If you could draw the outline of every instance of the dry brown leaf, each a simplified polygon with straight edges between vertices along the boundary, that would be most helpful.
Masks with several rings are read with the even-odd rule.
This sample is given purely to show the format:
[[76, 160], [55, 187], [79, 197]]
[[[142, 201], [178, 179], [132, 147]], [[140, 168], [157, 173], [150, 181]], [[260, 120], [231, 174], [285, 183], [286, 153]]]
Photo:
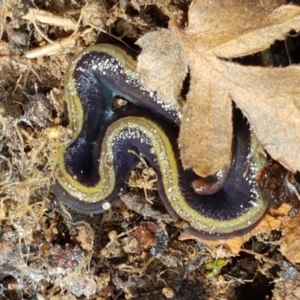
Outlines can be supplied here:
[[[300, 7], [291, 4], [278, 7], [282, 1], [266, 1], [269, 5], [262, 5], [262, 1], [257, 0], [253, 1], [231, 0], [222, 1], [214, 0], [194, 0], [189, 10], [189, 25], [181, 30], [172, 19], [169, 24], [169, 30], [148, 33], [137, 42], [143, 49], [137, 68], [141, 71], [144, 83], [149, 88], [155, 90], [165, 102], [173, 102], [181, 87], [187, 65], [189, 66], [191, 79], [189, 92], [187, 96], [187, 104], [184, 110], [179, 139], [182, 163], [185, 168], [193, 168], [196, 173], [204, 177], [215, 173], [229, 161], [231, 153], [232, 122], [231, 117], [231, 99], [241, 109], [248, 119], [259, 139], [271, 156], [293, 172], [300, 170], [300, 84], [300, 69], [299, 65], [283, 68], [242, 66], [224, 59], [242, 56], [266, 49], [277, 39], [283, 39], [290, 30], [300, 31]], [[169, 70], [169, 73], [162, 73], [162, 70]], [[151, 44], [151, 52], [146, 50]]]
[[300, 217], [299, 213], [296, 217], [292, 218], [286, 218], [283, 223], [282, 231], [284, 235], [283, 236], [281, 240], [280, 250], [281, 252], [290, 262], [295, 263], [300, 263], [300, 248], [299, 229], [300, 221]]
[[[161, 95], [168, 99], [168, 102], [175, 103], [177, 102], [177, 98], [181, 90], [181, 86], [188, 70], [187, 60], [183, 51], [181, 45], [171, 31], [165, 29], [161, 29], [158, 31], [149, 33], [152, 38], [148, 39], [146, 35], [138, 40], [138, 44], [144, 49], [144, 55], [139, 57], [139, 71], [142, 75], [142, 83], [150, 89], [155, 91], [159, 90]], [[160, 40], [160, 47], [155, 47], [158, 45], [151, 43], [152, 39], [156, 40]], [[153, 60], [156, 61], [155, 68], [152, 68]], [[150, 55], [152, 60], [147, 59]]]
[[[201, 176], [205, 177], [209, 174], [213, 174], [224, 167], [227, 162], [231, 161], [231, 144], [233, 131], [232, 126], [228, 126], [232, 121], [232, 105], [230, 95], [226, 89], [221, 85], [212, 84], [212, 81], [206, 79], [206, 73], [198, 73], [198, 76], [193, 76], [191, 79], [188, 101], [183, 113], [184, 117], [181, 122], [181, 128], [188, 130], [183, 133], [182, 131], [180, 143], [182, 143], [183, 137], [191, 142], [196, 143], [196, 154], [203, 153], [211, 153], [206, 156], [198, 155], [194, 155], [194, 148], [188, 147], [181, 147], [181, 157], [184, 157], [184, 164], [190, 166], [194, 166], [194, 170]], [[196, 72], [200, 67], [197, 60], [190, 68], [191, 72]], [[211, 101], [199, 101], [199, 95], [207, 95]], [[199, 119], [199, 113], [201, 113], [201, 117]], [[219, 135], [214, 134], [217, 131]], [[221, 135], [222, 139], [218, 136]]]
[[193, 45], [199, 52], [209, 51], [218, 57], [238, 57], [243, 56], [264, 50], [277, 39], [284, 39], [287, 32], [294, 26], [289, 22], [296, 22], [293, 18], [298, 16], [298, 13], [293, 6], [282, 6], [275, 11], [274, 8], [285, 2], [283, 1], [273, 2], [272, 5], [264, 5], [259, 1], [245, 1], [237, 0], [215, 1], [194, 1], [191, 6], [189, 12], [189, 25], [184, 31], [185, 35]]

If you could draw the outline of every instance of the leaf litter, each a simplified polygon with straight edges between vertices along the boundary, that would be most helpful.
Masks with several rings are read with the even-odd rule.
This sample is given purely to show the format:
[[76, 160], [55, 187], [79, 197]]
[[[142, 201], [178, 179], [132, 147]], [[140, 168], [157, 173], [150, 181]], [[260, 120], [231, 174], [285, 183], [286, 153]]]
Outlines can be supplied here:
[[[232, 128], [232, 103], [236, 104], [247, 118], [261, 143], [273, 159], [278, 161], [292, 172], [300, 171], [300, 87], [299, 83], [300, 67], [296, 65], [285, 67], [243, 66], [231, 61], [231, 59], [259, 52], [267, 48], [276, 40], [284, 39], [290, 30], [300, 31], [300, 8], [294, 4], [282, 5], [282, 1], [270, 1], [266, 4], [261, 1], [252, 1], [228, 0], [224, 1], [196, 0], [190, 6], [188, 14], [188, 26], [180, 28], [172, 18], [168, 28], [148, 33], [136, 42], [143, 48], [139, 58], [138, 69], [142, 76], [143, 82], [148, 88], [157, 90], [158, 94], [167, 102], [176, 102], [188, 69], [190, 73], [190, 88], [188, 92], [179, 135], [180, 157], [185, 168], [191, 168], [199, 175], [205, 177], [214, 174], [225, 166], [231, 158]], [[151, 74], [161, 74], [156, 77]]]
[[[53, 157], [60, 141], [68, 137], [70, 133], [67, 127], [58, 126], [62, 110], [62, 87], [64, 70], [73, 56], [89, 44], [98, 43], [97, 34], [105, 25], [121, 36], [135, 40], [137, 36], [157, 26], [164, 26], [164, 22], [159, 21], [153, 12], [163, 12], [166, 16], [184, 19], [181, 4], [175, 7], [163, 0], [151, 5], [144, 5], [137, 1], [103, 2], [91, 0], [88, 6], [79, 6], [78, 2], [48, 1], [46, 6], [36, 1], [34, 6], [51, 13], [53, 18], [60, 23], [60, 16], [70, 17], [78, 26], [78, 32], [65, 31], [63, 23], [45, 24], [39, 19], [34, 20], [35, 24], [23, 19], [28, 12], [25, 5], [16, 0], [6, 0], [0, 5], [1, 19], [0, 33], [3, 37], [0, 43], [1, 92], [0, 97], [0, 161], [1, 165], [0, 180], [1, 217], [0, 238], [0, 277], [1, 285], [0, 298], [7, 299], [37, 298], [42, 299], [120, 299], [154, 299], [176, 298], [189, 299], [244, 299], [251, 288], [251, 295], [258, 290], [257, 286], [262, 289], [261, 295], [271, 297], [273, 288], [273, 299], [291, 299], [287, 293], [295, 294], [300, 288], [299, 282], [280, 280], [283, 276], [271, 272], [273, 257], [277, 263], [279, 236], [280, 232], [258, 234], [242, 246], [252, 250], [251, 255], [240, 252], [238, 257], [234, 258], [224, 243], [214, 248], [197, 241], [178, 241], [178, 234], [182, 229], [182, 222], [173, 223], [168, 214], [164, 214], [159, 199], [155, 200], [154, 207], [144, 200], [143, 191], [139, 193], [134, 189], [135, 198], [128, 194], [129, 210], [118, 200], [113, 209], [103, 215], [87, 216], [65, 210], [48, 190], [53, 178], [54, 166]], [[37, 96], [46, 95], [58, 105], [55, 114], [45, 120], [40, 108], [41, 100], [32, 102], [24, 96], [22, 92]], [[55, 42], [73, 37], [74, 48], [68, 48], [64, 53], [59, 49], [50, 57], [46, 38]], [[228, 263], [214, 278], [207, 278], [208, 264], [218, 265], [219, 257], [227, 257]], [[135, 244], [144, 234], [145, 229], [148, 236], [155, 235], [157, 242], [150, 252], [146, 244]], [[25, 48], [18, 42], [23, 33], [28, 36], [30, 43]], [[278, 259], [283, 265], [279, 267], [284, 271], [288, 261], [282, 256]], [[13, 30], [8, 31], [4, 23], [11, 23]], [[264, 245], [263, 251], [257, 249], [257, 244]], [[35, 51], [32, 59], [27, 59], [30, 52]], [[139, 14], [131, 13], [132, 7], [136, 8]], [[135, 245], [139, 246], [144, 251], [139, 252]], [[111, 42], [101, 36], [101, 41]], [[151, 221], [144, 224], [144, 218]], [[26, 51], [21, 56], [18, 51]], [[243, 265], [250, 267], [243, 270]], [[32, 123], [25, 122], [24, 117]]]

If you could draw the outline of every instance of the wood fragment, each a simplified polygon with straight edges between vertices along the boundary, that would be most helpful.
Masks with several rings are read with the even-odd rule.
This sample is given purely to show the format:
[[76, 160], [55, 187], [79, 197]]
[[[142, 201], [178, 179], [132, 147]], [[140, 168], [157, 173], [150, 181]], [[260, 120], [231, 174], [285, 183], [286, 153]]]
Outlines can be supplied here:
[[39, 21], [39, 22], [55, 26], [62, 27], [66, 29], [71, 29], [76, 30], [78, 26], [78, 24], [71, 19], [55, 15], [46, 11], [30, 8], [28, 13], [23, 16], [22, 18], [31, 22]]

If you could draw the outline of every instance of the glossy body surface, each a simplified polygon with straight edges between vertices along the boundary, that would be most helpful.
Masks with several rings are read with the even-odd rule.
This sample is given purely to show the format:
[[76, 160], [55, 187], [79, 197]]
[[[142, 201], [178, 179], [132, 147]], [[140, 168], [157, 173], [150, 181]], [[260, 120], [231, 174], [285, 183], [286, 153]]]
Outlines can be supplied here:
[[[257, 173], [261, 166], [261, 159], [255, 151], [256, 141], [239, 111], [234, 111], [235, 136], [233, 144], [234, 159], [224, 185], [216, 192], [210, 195], [200, 195], [194, 192], [192, 182], [198, 179], [192, 171], [183, 169], [179, 160], [179, 150], [176, 142], [181, 116], [181, 106], [164, 104], [155, 93], [146, 90], [140, 83], [139, 75], [135, 72], [135, 60], [124, 51], [113, 45], [102, 44], [89, 47], [75, 58], [67, 71], [66, 78], [65, 100], [67, 105], [69, 124], [73, 131], [72, 139], [62, 146], [59, 153], [59, 161], [55, 184], [53, 190], [57, 197], [67, 205], [81, 212], [98, 213], [108, 210], [123, 189], [129, 173], [136, 165], [140, 159], [133, 152], [146, 159], [157, 173], [158, 180], [157, 184], [158, 192], [168, 211], [175, 219], [180, 218], [188, 222], [192, 233], [199, 236], [211, 239], [226, 238], [244, 233], [256, 224], [263, 216], [269, 203], [262, 197], [255, 179]], [[132, 103], [126, 109], [112, 110], [112, 104], [115, 97], [120, 97]]]

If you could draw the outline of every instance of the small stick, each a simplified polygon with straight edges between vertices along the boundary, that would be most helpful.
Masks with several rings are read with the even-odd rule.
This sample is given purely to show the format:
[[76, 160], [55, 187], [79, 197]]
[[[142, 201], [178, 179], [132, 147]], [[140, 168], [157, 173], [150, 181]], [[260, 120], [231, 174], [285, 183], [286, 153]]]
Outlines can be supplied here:
[[77, 23], [70, 19], [68, 19], [64, 17], [57, 16], [48, 12], [43, 10], [33, 9], [31, 8], [27, 14], [22, 17], [23, 19], [28, 20], [31, 22], [39, 21], [39, 22], [47, 24], [61, 27], [71, 29], [77, 29]]

